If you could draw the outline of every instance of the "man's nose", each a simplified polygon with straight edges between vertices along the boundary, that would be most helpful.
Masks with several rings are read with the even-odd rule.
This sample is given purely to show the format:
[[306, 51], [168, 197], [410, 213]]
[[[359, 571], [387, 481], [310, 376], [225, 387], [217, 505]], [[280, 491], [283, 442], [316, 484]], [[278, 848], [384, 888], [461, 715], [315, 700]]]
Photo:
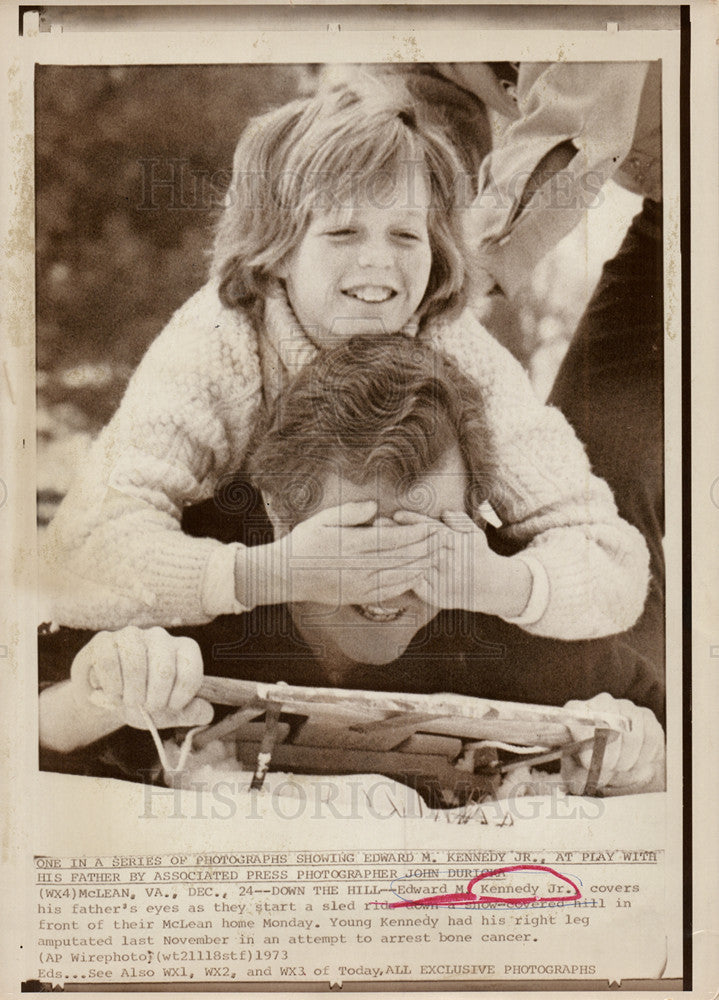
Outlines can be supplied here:
[[361, 267], [389, 267], [393, 264], [394, 257], [392, 249], [387, 240], [381, 237], [375, 236], [363, 241], [359, 249], [358, 258], [358, 262]]

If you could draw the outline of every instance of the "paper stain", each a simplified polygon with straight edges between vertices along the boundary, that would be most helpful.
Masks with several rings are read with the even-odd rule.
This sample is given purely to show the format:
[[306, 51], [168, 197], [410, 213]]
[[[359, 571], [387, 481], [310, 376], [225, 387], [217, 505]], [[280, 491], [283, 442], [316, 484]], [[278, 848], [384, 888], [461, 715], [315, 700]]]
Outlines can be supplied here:
[[679, 257], [680, 241], [679, 226], [677, 218], [673, 216], [666, 232], [666, 247], [670, 252], [668, 256], [664, 298], [665, 304], [665, 332], [668, 339], [672, 341], [676, 341], [681, 325], [681, 315], [677, 316], [678, 292], [681, 287], [681, 275], [678, 261]]
[[16, 347], [22, 347], [27, 338], [28, 317], [34, 317], [34, 305], [31, 295], [31, 287], [27, 277], [29, 268], [31, 274], [34, 266], [33, 136], [25, 130], [23, 119], [23, 106], [24, 98], [22, 82], [19, 78], [20, 64], [15, 60], [8, 70], [8, 94], [10, 110], [10, 135], [9, 142], [13, 165], [11, 188], [13, 196], [13, 208], [9, 221], [6, 245], [4, 251], [9, 265], [6, 271], [7, 289], [6, 302], [8, 313], [7, 331], [10, 342]]
[[412, 34], [407, 34], [400, 41], [402, 45], [389, 55], [390, 61], [399, 62], [421, 62], [426, 61], [423, 51], [418, 44], [416, 37]]
[[[27, 75], [20, 60], [14, 59], [7, 68], [8, 120], [6, 160], [9, 164], [7, 181], [10, 197], [4, 248], [5, 306], [5, 328], [7, 332], [8, 360], [3, 359], [3, 374], [13, 407], [11, 436], [16, 443], [8, 455], [7, 479], [13, 484], [12, 502], [5, 505], [2, 515], [10, 519], [9, 530], [17, 541], [10, 552], [11, 582], [20, 591], [33, 592], [36, 560], [36, 535], [26, 530], [26, 515], [28, 504], [34, 505], [34, 477], [32, 452], [35, 423], [35, 397], [32, 372], [35, 340], [34, 268], [35, 258], [33, 87], [31, 75]], [[14, 673], [21, 634], [17, 632], [1, 639], [8, 646], [9, 670]]]
[[[13, 855], [15, 848], [13, 841], [13, 827], [18, 824], [17, 810], [9, 802], [7, 807], [3, 812], [2, 820], [0, 822], [0, 860], [6, 865]], [[8, 626], [8, 634], [3, 636], [3, 671], [8, 670], [14, 674], [17, 668], [17, 652], [20, 642], [20, 629], [16, 622]], [[6, 762], [12, 759], [9, 745], [13, 737], [8, 727], [0, 744], [0, 758]]]
[[3, 370], [8, 390], [8, 394], [11, 402], [14, 407], [16, 404], [16, 400], [11, 381], [6, 361], [3, 361]]

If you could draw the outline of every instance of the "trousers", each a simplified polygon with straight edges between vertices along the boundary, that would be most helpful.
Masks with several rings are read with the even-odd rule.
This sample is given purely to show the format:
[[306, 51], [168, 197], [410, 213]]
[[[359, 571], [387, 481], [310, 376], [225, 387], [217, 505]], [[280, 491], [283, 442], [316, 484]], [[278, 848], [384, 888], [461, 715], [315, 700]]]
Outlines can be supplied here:
[[558, 373], [548, 401], [562, 411], [585, 446], [594, 472], [607, 481], [614, 493], [620, 515], [643, 533], [650, 551], [651, 581], [646, 607], [638, 624], [621, 638], [653, 664], [663, 677], [665, 654], [665, 564], [663, 546], [665, 523], [664, 480], [664, 378], [662, 204], [646, 198], [615, 257], [606, 265]]

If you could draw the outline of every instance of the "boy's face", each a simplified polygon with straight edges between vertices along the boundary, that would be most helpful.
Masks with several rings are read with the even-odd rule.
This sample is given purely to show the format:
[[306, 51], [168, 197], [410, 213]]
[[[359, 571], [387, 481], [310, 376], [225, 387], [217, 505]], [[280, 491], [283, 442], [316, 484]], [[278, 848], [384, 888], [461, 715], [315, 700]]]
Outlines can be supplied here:
[[432, 261], [428, 224], [430, 191], [423, 170], [416, 163], [400, 169], [394, 178], [378, 177], [376, 183], [362, 184], [352, 203], [318, 207], [312, 214], [303, 238], [278, 270], [278, 276], [285, 281], [288, 297], [296, 316], [309, 337], [320, 348], [357, 334], [399, 332], [416, 312], [423, 298], [428, 284]]
[[[337, 607], [311, 602], [296, 603], [291, 606], [294, 621], [311, 642], [322, 646], [325, 654], [331, 659], [333, 655], [358, 663], [382, 664], [392, 662], [404, 652], [417, 632], [436, 616], [438, 609], [425, 603], [411, 590], [385, 603], [381, 607], [349, 604]], [[363, 485], [359, 485], [338, 474], [332, 474], [324, 484], [321, 509], [331, 508], [343, 503], [372, 500], [379, 504], [375, 523], [379, 535], [383, 527], [391, 529], [393, 515], [399, 510], [411, 510], [439, 519], [443, 511], [464, 511], [467, 478], [465, 467], [458, 448], [455, 444], [445, 454], [435, 471], [407, 488], [398, 487], [385, 479], [377, 479]]]

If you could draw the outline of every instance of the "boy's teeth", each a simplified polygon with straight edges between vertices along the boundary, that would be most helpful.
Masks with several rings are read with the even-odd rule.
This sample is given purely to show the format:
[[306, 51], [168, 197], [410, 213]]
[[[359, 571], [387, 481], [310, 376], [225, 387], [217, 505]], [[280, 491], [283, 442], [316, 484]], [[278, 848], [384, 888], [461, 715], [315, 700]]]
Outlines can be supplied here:
[[358, 286], [347, 290], [347, 294], [366, 302], [373, 303], [377, 303], [382, 302], [390, 298], [393, 293], [391, 288], [384, 286]]

